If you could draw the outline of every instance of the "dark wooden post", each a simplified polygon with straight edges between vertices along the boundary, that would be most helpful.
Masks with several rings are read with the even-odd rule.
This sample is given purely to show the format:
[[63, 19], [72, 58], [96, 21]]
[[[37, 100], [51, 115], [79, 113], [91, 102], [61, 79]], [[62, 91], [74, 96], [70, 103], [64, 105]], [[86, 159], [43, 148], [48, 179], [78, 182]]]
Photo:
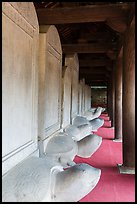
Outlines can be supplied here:
[[111, 122], [111, 126], [114, 127], [115, 125], [115, 66], [116, 68], [115, 63], [113, 63], [112, 76], [112, 107]]
[[123, 49], [123, 86], [122, 101], [123, 107], [122, 112], [123, 140], [123, 163], [121, 167], [120, 165], [120, 172], [123, 173], [135, 173], [135, 18], [133, 18], [133, 19], [125, 34]]
[[108, 113], [110, 117], [111, 122], [111, 126], [114, 127], [115, 119], [114, 117], [115, 113], [114, 114], [115, 110], [115, 78], [114, 74], [115, 72], [115, 68], [113, 64], [112, 70], [110, 74], [110, 78], [108, 80]]
[[107, 108], [108, 114], [110, 118], [111, 121], [112, 115], [112, 84], [111, 75], [109, 79], [108, 78], [107, 92]]
[[123, 64], [122, 61], [123, 53], [123, 49], [121, 49], [121, 51], [119, 55], [116, 63], [115, 78], [115, 137], [114, 141], [122, 141], [122, 68]]

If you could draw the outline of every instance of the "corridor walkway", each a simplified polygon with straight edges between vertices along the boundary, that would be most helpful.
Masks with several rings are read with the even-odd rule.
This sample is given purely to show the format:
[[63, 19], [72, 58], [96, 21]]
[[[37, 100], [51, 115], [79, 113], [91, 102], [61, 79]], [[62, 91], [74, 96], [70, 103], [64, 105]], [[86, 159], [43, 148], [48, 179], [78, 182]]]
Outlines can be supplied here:
[[101, 172], [101, 177], [98, 184], [97, 185], [89, 194], [79, 201], [82, 202], [135, 202], [135, 175], [120, 174], [116, 165], [122, 163], [122, 143], [120, 142], [113, 142], [114, 134], [114, 128], [110, 127], [111, 123], [107, 114], [102, 114], [101, 117], [105, 119], [105, 122], [103, 127], [99, 128], [99, 129], [95, 134], [102, 136], [103, 140], [101, 145], [99, 149], [89, 158], [87, 159], [81, 158], [77, 156], [75, 158], [75, 162], [77, 163], [81, 163], [83, 162], [89, 164], [94, 167], [99, 168], [101, 169], [102, 173]]

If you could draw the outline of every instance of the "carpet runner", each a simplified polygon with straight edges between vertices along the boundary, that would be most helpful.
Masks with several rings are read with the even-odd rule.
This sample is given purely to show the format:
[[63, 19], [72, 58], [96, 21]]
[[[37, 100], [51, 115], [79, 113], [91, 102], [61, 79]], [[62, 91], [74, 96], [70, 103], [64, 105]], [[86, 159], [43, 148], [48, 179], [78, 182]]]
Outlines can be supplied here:
[[87, 195], [78, 202], [135, 202], [135, 175], [121, 174], [120, 174], [116, 165], [122, 163], [122, 142], [113, 142], [114, 134], [114, 128], [111, 128], [110, 123], [111, 125], [111, 121], [108, 121], [108, 115], [102, 114], [101, 117], [106, 117], [105, 121], [109, 123], [108, 128], [105, 123], [104, 126], [98, 129], [98, 131], [94, 133], [102, 137], [103, 139], [101, 146], [90, 158], [83, 158], [76, 156], [74, 160], [77, 163], [86, 163], [94, 167], [102, 169], [101, 170], [101, 177], [96, 187]]

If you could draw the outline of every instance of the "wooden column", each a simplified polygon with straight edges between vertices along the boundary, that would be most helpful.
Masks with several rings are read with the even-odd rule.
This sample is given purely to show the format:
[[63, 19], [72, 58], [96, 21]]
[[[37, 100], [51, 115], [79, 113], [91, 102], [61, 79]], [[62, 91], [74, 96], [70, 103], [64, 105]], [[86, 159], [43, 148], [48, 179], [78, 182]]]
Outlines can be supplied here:
[[111, 120], [111, 126], [114, 127], [115, 125], [115, 67], [116, 67], [114, 62], [113, 66], [112, 75], [112, 105]]
[[113, 64], [112, 71], [110, 77], [110, 79], [108, 81], [108, 100], [107, 98], [108, 102], [108, 113], [110, 117], [111, 122], [111, 126], [114, 127], [115, 120], [114, 116], [115, 108], [114, 103], [115, 105], [115, 78], [114, 73], [115, 75], [115, 68]]
[[117, 60], [115, 74], [115, 140], [113, 141], [121, 141], [122, 139], [122, 65], [123, 67], [122, 60], [122, 56], [123, 54], [122, 50], [121, 50], [120, 54]]
[[107, 103], [106, 110], [109, 116], [109, 107], [108, 103], [109, 93], [109, 85], [107, 81]]
[[123, 107], [122, 116], [123, 136], [123, 164], [120, 168], [120, 172], [123, 173], [135, 173], [135, 19], [134, 17], [130, 25], [125, 34], [123, 50], [123, 88], [122, 99]]
[[108, 80], [107, 93], [107, 109], [109, 117], [112, 117], [110, 116], [112, 111], [112, 105], [111, 107], [112, 101], [112, 99], [111, 95], [112, 91], [111, 89], [112, 87], [111, 82], [112, 81]]

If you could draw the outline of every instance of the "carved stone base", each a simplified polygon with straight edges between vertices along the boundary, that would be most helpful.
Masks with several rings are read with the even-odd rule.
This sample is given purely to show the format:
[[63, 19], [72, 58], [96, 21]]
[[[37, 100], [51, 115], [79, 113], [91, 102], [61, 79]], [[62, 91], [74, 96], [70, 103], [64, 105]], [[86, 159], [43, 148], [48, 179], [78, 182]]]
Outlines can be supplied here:
[[78, 141], [79, 141], [87, 136], [91, 134], [92, 128], [93, 127], [89, 124], [83, 124], [85, 125], [78, 126], [78, 127], [74, 125], [70, 125], [66, 128], [64, 129], [64, 133], [65, 132], [72, 137], [73, 140]]
[[102, 142], [102, 137], [99, 136], [95, 134], [90, 134], [90, 135], [77, 142], [78, 146], [78, 151], [77, 155], [84, 158], [88, 158], [91, 157], [91, 156], [100, 146]]
[[135, 168], [133, 167], [128, 167], [124, 166], [121, 164], [117, 164], [118, 168], [120, 173], [125, 174], [135, 174]]
[[100, 116], [102, 112], [102, 108], [100, 107], [98, 107], [94, 112], [90, 111], [87, 111], [84, 115], [85, 118], [86, 116], [87, 120], [89, 120], [89, 121], [99, 117]]
[[91, 127], [92, 125], [92, 131], [94, 131], [94, 132], [98, 130], [99, 128], [103, 126], [104, 122], [104, 119], [103, 119], [98, 118], [94, 119], [90, 121], [89, 120]]
[[122, 138], [118, 138], [120, 139], [113, 139], [113, 142], [122, 142]]

